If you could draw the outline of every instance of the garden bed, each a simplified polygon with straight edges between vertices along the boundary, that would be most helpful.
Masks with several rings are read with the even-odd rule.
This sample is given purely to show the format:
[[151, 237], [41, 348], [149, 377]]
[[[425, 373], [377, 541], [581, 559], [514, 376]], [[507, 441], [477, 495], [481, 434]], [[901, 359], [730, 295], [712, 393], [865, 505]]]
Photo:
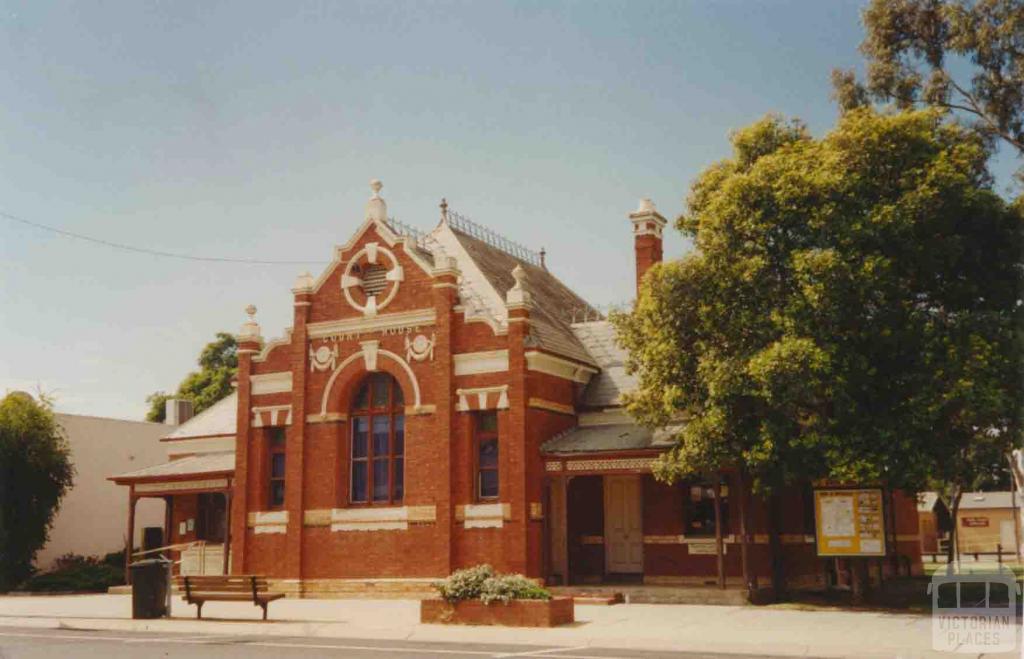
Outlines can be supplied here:
[[571, 597], [555, 597], [547, 600], [513, 600], [506, 603], [497, 602], [486, 604], [480, 600], [465, 600], [451, 603], [439, 598], [421, 600], [420, 623], [479, 625], [497, 625], [527, 627], [552, 627], [574, 622], [574, 605]]
[[490, 565], [480, 565], [458, 570], [442, 581], [432, 584], [441, 597], [421, 600], [421, 623], [518, 626], [523, 627], [551, 627], [574, 622], [574, 604], [571, 597], [554, 597], [535, 580], [519, 574], [497, 574]]

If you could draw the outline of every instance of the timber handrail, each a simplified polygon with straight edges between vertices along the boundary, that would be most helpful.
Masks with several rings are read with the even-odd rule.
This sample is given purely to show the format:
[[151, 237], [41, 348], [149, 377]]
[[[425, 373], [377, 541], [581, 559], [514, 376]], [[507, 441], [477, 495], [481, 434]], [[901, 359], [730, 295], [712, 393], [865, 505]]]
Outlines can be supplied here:
[[132, 557], [139, 557], [155, 553], [161, 553], [165, 551], [176, 551], [180, 552], [192, 548], [192, 547], [206, 544], [206, 540], [199, 540], [175, 544], [132, 553]]

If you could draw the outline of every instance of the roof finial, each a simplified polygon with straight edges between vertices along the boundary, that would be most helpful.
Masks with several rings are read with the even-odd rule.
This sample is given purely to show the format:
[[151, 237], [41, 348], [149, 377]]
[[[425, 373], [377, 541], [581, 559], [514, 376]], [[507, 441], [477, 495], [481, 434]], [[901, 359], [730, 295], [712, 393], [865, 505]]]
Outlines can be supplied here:
[[515, 282], [514, 288], [518, 289], [522, 289], [526, 278], [526, 272], [524, 268], [518, 263], [511, 272], [512, 275], [516, 283]]
[[441, 213], [441, 224], [447, 224], [448, 220], [448, 204], [446, 198], [442, 198], [440, 205]]
[[380, 191], [383, 186], [382, 182], [378, 179], [374, 179], [369, 183], [373, 193], [366, 205], [366, 219], [382, 222], [387, 222], [387, 208], [386, 203], [380, 195]]
[[261, 341], [260, 332], [260, 328], [258, 324], [255, 320], [255, 316], [257, 309], [255, 305], [250, 304], [244, 309], [249, 318], [242, 326], [241, 331], [236, 338], [240, 341]]
[[506, 307], [510, 309], [515, 308], [524, 308], [528, 309], [531, 305], [531, 296], [524, 286], [527, 276], [526, 270], [518, 262], [511, 273], [515, 283], [506, 293]]
[[540, 260], [540, 266], [546, 270], [546, 251], [544, 247], [541, 247], [539, 254]]

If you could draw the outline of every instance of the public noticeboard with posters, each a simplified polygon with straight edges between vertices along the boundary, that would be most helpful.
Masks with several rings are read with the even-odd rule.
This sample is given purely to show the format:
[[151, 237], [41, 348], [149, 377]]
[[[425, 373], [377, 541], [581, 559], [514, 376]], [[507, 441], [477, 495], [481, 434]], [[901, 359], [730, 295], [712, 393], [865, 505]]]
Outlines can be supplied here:
[[820, 489], [814, 491], [817, 541], [817, 552], [819, 556], [885, 556], [886, 549], [882, 491], [878, 489]]

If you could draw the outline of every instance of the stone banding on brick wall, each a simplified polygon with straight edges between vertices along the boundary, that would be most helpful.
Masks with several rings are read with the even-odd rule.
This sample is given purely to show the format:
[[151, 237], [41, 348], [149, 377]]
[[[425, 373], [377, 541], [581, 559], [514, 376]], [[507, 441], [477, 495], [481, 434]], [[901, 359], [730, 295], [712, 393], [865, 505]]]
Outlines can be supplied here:
[[500, 350], [482, 351], [456, 354], [452, 355], [454, 366], [454, 375], [459, 376], [500, 372], [507, 372], [509, 367], [509, 353], [507, 349]]
[[251, 395], [257, 395], [279, 393], [287, 393], [292, 391], [292, 373], [289, 371], [278, 372], [254, 375], [250, 376], [251, 388]]
[[264, 511], [250, 512], [247, 519], [248, 526], [254, 529], [255, 534], [283, 534], [287, 532], [288, 521], [289, 517], [288, 511], [284, 510], [278, 510], [276, 511]]
[[478, 528], [501, 528], [506, 520], [511, 520], [511, 506], [507, 503], [493, 503], [489, 504], [469, 504], [456, 506], [456, 519], [462, 522], [465, 529]]

